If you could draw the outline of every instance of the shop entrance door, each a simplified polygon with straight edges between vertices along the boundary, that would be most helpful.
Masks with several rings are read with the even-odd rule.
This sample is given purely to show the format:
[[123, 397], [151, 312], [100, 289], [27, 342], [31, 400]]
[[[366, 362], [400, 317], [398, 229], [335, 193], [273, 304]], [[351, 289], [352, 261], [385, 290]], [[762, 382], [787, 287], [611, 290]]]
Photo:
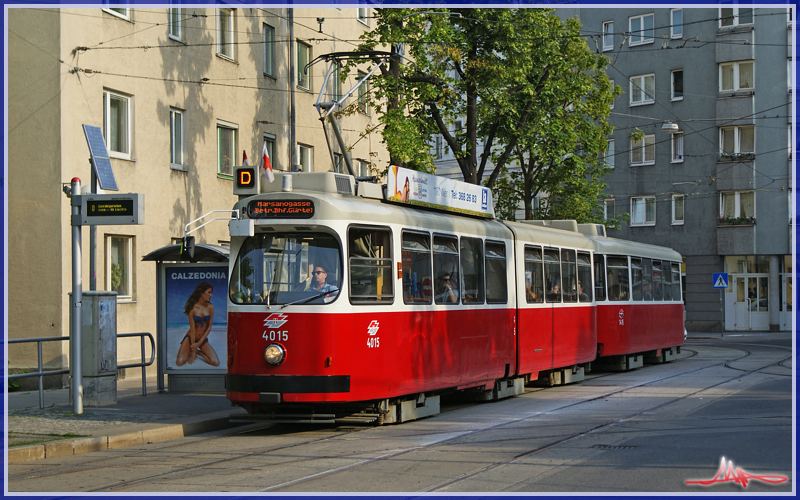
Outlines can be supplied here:
[[765, 274], [732, 274], [729, 282], [732, 289], [726, 294], [726, 330], [750, 331], [769, 330], [768, 292], [769, 288], [768, 283], [769, 277]]

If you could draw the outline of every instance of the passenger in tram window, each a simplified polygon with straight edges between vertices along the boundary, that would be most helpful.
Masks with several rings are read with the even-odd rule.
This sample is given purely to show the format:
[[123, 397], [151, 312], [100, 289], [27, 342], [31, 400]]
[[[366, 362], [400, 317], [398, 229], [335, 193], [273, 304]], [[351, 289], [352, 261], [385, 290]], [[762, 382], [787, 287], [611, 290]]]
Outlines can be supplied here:
[[454, 290], [451, 281], [451, 275], [448, 273], [441, 273], [436, 280], [436, 288], [435, 303], [458, 303], [458, 294], [457, 290]]
[[558, 284], [554, 284], [552, 288], [546, 293], [546, 298], [548, 302], [560, 302], [561, 298], [560, 286]]
[[581, 302], [586, 302], [590, 301], [590, 299], [587, 293], [585, 293], [584, 289], [581, 282], [578, 282], [578, 289], [579, 297]]
[[526, 278], [526, 285], [525, 283], [526, 291], [525, 289], [526, 296], [526, 300], [528, 303], [535, 302], [541, 302], [541, 299], [537, 297], [537, 295], [533, 291], [531, 287], [531, 280]]

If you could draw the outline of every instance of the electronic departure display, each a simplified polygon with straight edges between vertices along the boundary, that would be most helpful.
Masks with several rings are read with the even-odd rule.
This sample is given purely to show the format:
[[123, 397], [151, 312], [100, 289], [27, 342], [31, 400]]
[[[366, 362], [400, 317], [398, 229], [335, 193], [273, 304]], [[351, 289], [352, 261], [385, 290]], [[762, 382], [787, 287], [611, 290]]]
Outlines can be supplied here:
[[252, 219], [283, 218], [311, 218], [314, 214], [314, 203], [310, 200], [253, 200], [248, 205], [248, 216]]
[[134, 204], [133, 199], [109, 200], [101, 200], [91, 199], [86, 202], [87, 211], [85, 215], [88, 217], [105, 216], [134, 216]]

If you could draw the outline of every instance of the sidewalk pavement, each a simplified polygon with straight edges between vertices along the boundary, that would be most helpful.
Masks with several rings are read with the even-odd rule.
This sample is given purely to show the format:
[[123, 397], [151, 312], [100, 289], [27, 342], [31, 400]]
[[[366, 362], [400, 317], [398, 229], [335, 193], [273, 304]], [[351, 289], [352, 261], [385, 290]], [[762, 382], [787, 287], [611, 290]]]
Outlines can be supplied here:
[[[203, 394], [174, 394], [157, 392], [155, 377], [148, 378], [147, 394], [143, 397], [141, 378], [130, 378], [117, 381], [117, 400], [115, 404], [97, 407], [84, 406], [82, 415], [75, 415], [69, 389], [44, 390], [44, 409], [40, 409], [38, 391], [8, 393], [7, 404], [8, 463], [14, 463], [157, 442], [241, 425], [241, 422], [230, 422], [230, 417], [247, 415], [241, 407], [233, 407], [223, 393]], [[22, 445], [18, 444], [44, 440], [48, 441]]]
[[[205, 394], [189, 394], [157, 393], [155, 377], [149, 377], [147, 395], [143, 396], [141, 378], [131, 378], [117, 381], [117, 404], [99, 407], [84, 407], [84, 414], [74, 415], [69, 389], [48, 390], [44, 392], [44, 409], [39, 409], [38, 391], [8, 393], [7, 403], [8, 463], [14, 463], [157, 442], [241, 425], [241, 422], [231, 422], [230, 417], [245, 416], [246, 412], [241, 407], [232, 407], [223, 393]], [[753, 339], [792, 339], [792, 332], [750, 332], [694, 333], [689, 332], [686, 343], [703, 339], [728, 339], [743, 340], [747, 337]], [[12, 446], [19, 443], [51, 439], [42, 443]]]

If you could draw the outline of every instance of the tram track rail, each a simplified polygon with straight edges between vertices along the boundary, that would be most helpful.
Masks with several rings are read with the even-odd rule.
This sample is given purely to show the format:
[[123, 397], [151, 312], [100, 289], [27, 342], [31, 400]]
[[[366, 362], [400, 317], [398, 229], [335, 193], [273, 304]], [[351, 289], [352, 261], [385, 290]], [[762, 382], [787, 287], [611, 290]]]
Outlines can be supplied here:
[[[745, 369], [729, 366], [750, 357], [753, 353], [736, 345], [726, 345], [726, 347], [743, 352], [740, 356], [675, 374], [670, 374], [630, 386], [604, 392], [598, 395], [565, 403], [554, 407], [495, 424], [455, 433], [432, 432], [426, 436], [431, 438], [423, 444], [397, 449], [345, 465], [324, 470], [277, 484], [258, 491], [265, 492], [279, 492], [298, 485], [308, 485], [324, 478], [418, 451], [522, 422], [535, 419], [567, 409], [601, 400], [679, 377], [696, 375], [701, 372], [721, 366], [749, 375], [758, 374], [779, 376], [779, 374], [761, 373], [765, 368], [783, 364], [791, 357], [762, 366]], [[177, 480], [203, 469], [250, 459], [306, 446], [314, 446], [346, 437], [350, 434], [371, 429], [371, 427], [351, 426], [334, 426], [334, 434], [279, 446], [271, 446], [232, 456], [199, 462], [195, 460], [192, 465], [134, 479], [111, 482], [85, 491], [96, 492], [121, 492], [159, 481]], [[459, 476], [426, 488], [424, 492], [436, 492], [490, 471], [513, 463], [590, 434], [604, 430], [644, 414], [687, 399], [708, 390], [741, 378], [742, 373], [738, 373], [714, 384], [619, 418], [614, 418], [593, 427], [559, 438], [506, 459], [482, 466]], [[57, 468], [9, 475], [9, 487], [16, 481], [33, 479], [105, 469], [111, 468], [106, 456], [77, 465], [64, 465]], [[193, 444], [210, 444], [214, 441], [247, 434], [274, 427], [280, 424], [266, 423], [227, 433], [222, 436], [213, 436], [193, 440]], [[293, 459], [272, 463], [268, 467], [299, 464], [332, 459], [349, 459], [364, 452], [350, 454]], [[125, 457], [135, 458], [126, 465], [133, 466], [152, 462], [152, 456], [141, 456], [138, 460], [133, 453]], [[158, 451], [180, 450], [186, 442], [158, 447]], [[443, 408], [442, 413], [464, 408], [467, 404], [457, 404]], [[588, 382], [616, 374], [612, 373], [600, 373], [587, 379]], [[698, 351], [684, 348], [691, 354], [683, 359], [698, 357]], [[526, 394], [544, 389], [534, 388], [529, 392], [526, 387]], [[435, 438], [436, 434], [442, 434], [440, 439]]]

